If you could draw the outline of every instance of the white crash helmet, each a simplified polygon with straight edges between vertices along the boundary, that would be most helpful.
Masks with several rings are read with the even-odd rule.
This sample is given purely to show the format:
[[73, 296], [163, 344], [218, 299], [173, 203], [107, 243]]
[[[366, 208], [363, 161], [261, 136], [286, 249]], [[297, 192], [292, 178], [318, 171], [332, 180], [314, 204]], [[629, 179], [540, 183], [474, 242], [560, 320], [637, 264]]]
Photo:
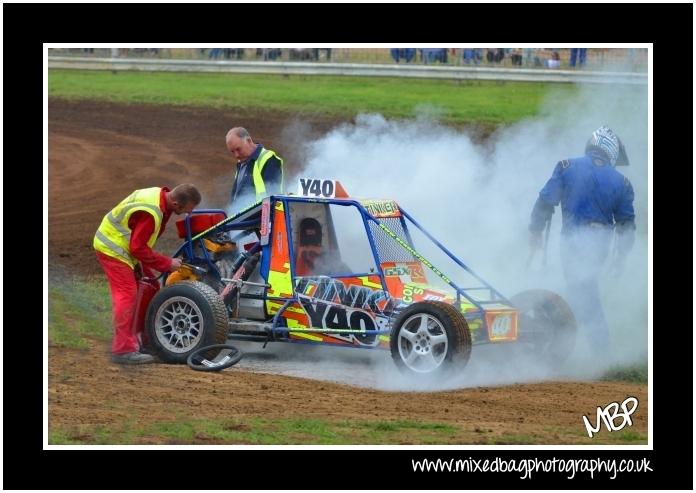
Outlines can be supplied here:
[[607, 126], [602, 126], [595, 130], [592, 134], [586, 145], [585, 152], [587, 153], [593, 149], [597, 149], [604, 153], [608, 158], [612, 166], [616, 166], [622, 146], [618, 136]]

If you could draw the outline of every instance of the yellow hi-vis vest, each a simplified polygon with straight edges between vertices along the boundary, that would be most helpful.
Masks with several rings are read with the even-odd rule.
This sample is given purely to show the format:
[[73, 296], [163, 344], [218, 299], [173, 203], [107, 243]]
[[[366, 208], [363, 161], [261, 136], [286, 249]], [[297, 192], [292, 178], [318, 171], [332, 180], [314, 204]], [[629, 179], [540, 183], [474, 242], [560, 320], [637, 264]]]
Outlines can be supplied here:
[[257, 202], [265, 196], [266, 192], [265, 184], [262, 177], [262, 172], [267, 160], [274, 156], [280, 161], [281, 177], [280, 192], [283, 193], [283, 159], [276, 155], [274, 151], [266, 149], [262, 149], [261, 152], [255, 162], [252, 174]]
[[157, 239], [163, 217], [163, 213], [160, 207], [160, 201], [161, 187], [154, 187], [135, 191], [121, 202], [104, 217], [94, 237], [93, 245], [96, 250], [124, 262], [133, 269], [138, 262], [130, 253], [129, 246], [131, 235], [131, 231], [128, 226], [130, 216], [137, 211], [146, 211], [154, 217], [155, 223], [154, 231], [146, 244], [152, 249]]

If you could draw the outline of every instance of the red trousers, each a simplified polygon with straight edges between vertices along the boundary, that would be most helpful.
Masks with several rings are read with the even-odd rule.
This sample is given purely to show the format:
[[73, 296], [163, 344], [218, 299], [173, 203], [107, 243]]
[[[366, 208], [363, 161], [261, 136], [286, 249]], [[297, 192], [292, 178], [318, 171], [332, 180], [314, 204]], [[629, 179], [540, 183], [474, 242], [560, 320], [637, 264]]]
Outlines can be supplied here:
[[100, 252], [96, 252], [97, 257], [107, 277], [111, 291], [114, 333], [112, 343], [112, 354], [120, 354], [138, 351], [140, 346], [137, 335], [132, 330], [137, 294], [137, 282], [134, 269], [123, 262]]

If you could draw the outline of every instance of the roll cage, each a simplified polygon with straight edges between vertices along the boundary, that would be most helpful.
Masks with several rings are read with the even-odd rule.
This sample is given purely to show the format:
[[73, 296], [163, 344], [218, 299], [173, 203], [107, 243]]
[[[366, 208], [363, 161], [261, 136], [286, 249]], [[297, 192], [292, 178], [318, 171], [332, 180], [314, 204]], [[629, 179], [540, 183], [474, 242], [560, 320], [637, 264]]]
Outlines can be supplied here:
[[[273, 252], [271, 248], [274, 228], [274, 210], [282, 211], [286, 232], [285, 239], [287, 244], [292, 292], [279, 296], [270, 295], [267, 288], [262, 296], [266, 300], [282, 303], [282, 307], [274, 314], [271, 331], [287, 331], [287, 327], [278, 327], [280, 315], [294, 303], [300, 303], [296, 288], [301, 277], [295, 274], [295, 248], [292, 228], [291, 205], [297, 203], [334, 205], [344, 207], [355, 207], [360, 215], [376, 268], [376, 272], [349, 272], [332, 274], [328, 277], [336, 279], [377, 276], [383, 291], [389, 293], [389, 288], [385, 275], [384, 262], [372, 228], [380, 231], [393, 242], [450, 286], [455, 292], [457, 307], [464, 301], [476, 309], [467, 310], [466, 317], [479, 317], [486, 323], [483, 315], [486, 305], [511, 305], [510, 301], [484, 280], [420, 225], [407, 211], [390, 201], [392, 212], [387, 217], [398, 220], [400, 231], [395, 231], [387, 225], [382, 214], [371, 206], [376, 203], [384, 205], [385, 201], [369, 201], [350, 198], [312, 198], [289, 195], [272, 195], [228, 217], [222, 209], [197, 209], [183, 219], [184, 240], [173, 256], [183, 255], [185, 262], [205, 268], [220, 279], [220, 273], [204, 243], [204, 239], [232, 239], [231, 232], [256, 232], [258, 242], [252, 246], [252, 251], [261, 251], [260, 274], [265, 282], [269, 282], [269, 268]], [[463, 288], [447, 276], [416, 250], [409, 232], [409, 225], [416, 228], [456, 264], [480, 284]], [[190, 225], [197, 214], [221, 214], [225, 218], [203, 231], [195, 232]], [[362, 331], [366, 334], [387, 334], [389, 329]], [[332, 222], [330, 234], [335, 235]], [[399, 214], [393, 212], [394, 205]], [[326, 332], [323, 328], [316, 331]]]

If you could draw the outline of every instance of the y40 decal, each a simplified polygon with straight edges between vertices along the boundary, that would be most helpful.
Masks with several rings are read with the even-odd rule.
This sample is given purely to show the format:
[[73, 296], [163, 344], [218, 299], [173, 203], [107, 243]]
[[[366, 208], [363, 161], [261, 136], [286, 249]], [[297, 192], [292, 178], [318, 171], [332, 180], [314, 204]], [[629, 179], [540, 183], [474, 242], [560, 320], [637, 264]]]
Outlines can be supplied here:
[[[379, 316], [363, 310], [352, 308], [299, 295], [299, 300], [310, 321], [310, 325], [314, 328], [326, 329], [332, 332], [332, 336], [351, 341], [355, 340], [364, 345], [373, 345], [378, 342], [376, 334], [360, 334], [366, 331], [382, 330], [388, 328], [388, 317]], [[346, 332], [333, 332], [342, 330]]]
[[[300, 303], [309, 317], [312, 327], [334, 330], [347, 330], [356, 331], [377, 330], [378, 325], [383, 325], [383, 323], [378, 324], [374, 319], [375, 315], [359, 309], [350, 308], [340, 305], [325, 302], [303, 296], [299, 296]], [[380, 317], [386, 323], [386, 317]]]

